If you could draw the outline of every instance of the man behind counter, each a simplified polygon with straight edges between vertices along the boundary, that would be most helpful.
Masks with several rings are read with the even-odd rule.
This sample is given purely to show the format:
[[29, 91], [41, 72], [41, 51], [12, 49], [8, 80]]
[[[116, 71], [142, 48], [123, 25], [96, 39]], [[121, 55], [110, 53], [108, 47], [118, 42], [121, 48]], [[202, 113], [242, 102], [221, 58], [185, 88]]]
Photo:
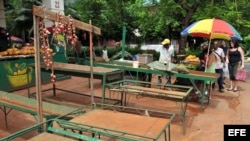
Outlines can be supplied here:
[[[155, 50], [160, 53], [159, 60], [159, 62], [161, 62], [165, 64], [167, 64], [173, 60], [172, 58], [173, 58], [174, 53], [174, 49], [173, 45], [170, 44], [170, 40], [166, 38], [167, 39], [164, 39], [161, 43], [163, 46], [160, 47]], [[167, 82], [166, 80], [166, 85], [169, 84], [171, 84], [171, 76], [166, 76]], [[161, 85], [162, 83], [162, 75], [159, 75], [158, 78], [158, 85]]]

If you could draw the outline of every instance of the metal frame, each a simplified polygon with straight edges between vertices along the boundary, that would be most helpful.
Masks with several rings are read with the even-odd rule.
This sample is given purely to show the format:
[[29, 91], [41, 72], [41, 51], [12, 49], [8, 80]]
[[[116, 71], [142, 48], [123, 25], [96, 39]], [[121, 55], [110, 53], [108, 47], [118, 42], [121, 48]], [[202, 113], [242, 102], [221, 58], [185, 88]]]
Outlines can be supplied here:
[[[96, 107], [92, 107], [91, 110], [85, 110], [91, 113], [96, 109], [109, 110], [119, 112], [127, 112], [131, 113], [131, 112], [139, 114], [143, 116], [144, 116], [144, 112], [147, 110], [150, 114], [154, 115], [154, 114], [159, 116], [159, 115], [166, 118], [169, 118], [169, 122], [166, 122], [166, 123], [159, 133], [154, 137], [149, 137], [142, 135], [140, 135], [133, 133], [124, 132], [123, 129], [119, 129], [119, 131], [115, 130], [109, 129], [109, 127], [100, 127], [97, 125], [93, 125], [86, 123], [82, 123], [74, 122], [74, 118], [72, 121], [68, 121], [57, 119], [54, 120], [54, 122], [58, 123], [61, 129], [60, 130], [56, 127], [50, 126], [48, 127], [48, 131], [55, 132], [53, 131], [58, 131], [57, 133], [62, 134], [66, 131], [71, 132], [69, 131], [70, 129], [72, 133], [80, 132], [78, 133], [81, 134], [85, 132], [88, 133], [92, 134], [92, 137], [98, 137], [100, 138], [101, 136], [110, 137], [122, 140], [131, 141], [146, 140], [150, 140], [154, 141], [159, 140], [159, 138], [163, 135], [164, 135], [165, 141], [170, 140], [170, 123], [171, 123], [173, 119], [175, 114], [161, 111], [156, 111], [139, 108], [119, 106], [103, 104], [98, 104], [94, 106]], [[109, 118], [112, 119], [112, 117]]]
[[[24, 113], [28, 113], [34, 116], [34, 118], [37, 114], [36, 107], [36, 100], [19, 95], [2, 91], [0, 91], [0, 106], [3, 106], [1, 107], [0, 107], [4, 114], [6, 128], [8, 128], [8, 122], [7, 117], [8, 115], [13, 109], [24, 112]], [[76, 108], [67, 107], [67, 106], [58, 105], [46, 102], [43, 102], [43, 109], [44, 107], [43, 113], [43, 117], [47, 119], [46, 120], [53, 118], [54, 118], [63, 114], [69, 113], [76, 110]], [[9, 108], [9, 110], [6, 109]], [[81, 114], [83, 112], [82, 110]]]
[[[44, 133], [53, 134], [47, 130], [48, 127], [52, 125], [53, 121], [56, 119], [60, 119], [69, 120], [68, 116], [69, 117], [73, 115], [80, 114], [78, 113], [82, 114], [85, 109], [83, 108], [78, 108], [80, 109], [75, 109], [72, 111], [66, 114], [59, 116], [51, 118], [50, 118], [44, 122], [36, 124], [32, 126], [22, 130], [16, 132], [5, 137], [1, 138], [1, 141], [10, 141], [14, 139], [19, 137], [36, 130], [39, 134]], [[78, 134], [73, 134], [73, 133], [71, 134], [63, 134], [63, 136], [71, 137], [78, 139], [81, 139], [89, 141], [100, 141], [97, 139], [86, 136]], [[42, 130], [45, 128], [41, 128], [46, 126], [45, 130]], [[64, 138], [68, 139], [66, 137]]]
[[[128, 66], [123, 64], [122, 65], [117, 63], [117, 61], [112, 61], [108, 63], [95, 63], [94, 66], [97, 66], [109, 68], [114, 68], [126, 71], [132, 71], [137, 73], [136, 77], [137, 75], [138, 77], [138, 73], [154, 74], [161, 75], [169, 75], [174, 77], [178, 77], [185, 78], [189, 79], [193, 86], [196, 91], [200, 91], [197, 87], [195, 80], [199, 80], [203, 81], [203, 85], [202, 90], [200, 93], [201, 94], [201, 98], [200, 111], [202, 111], [204, 107], [204, 103], [206, 87], [206, 83], [209, 81], [210, 82], [215, 82], [219, 76], [219, 75], [215, 73], [211, 73], [198, 71], [194, 71], [190, 70], [189, 73], [177, 73], [169, 72], [165, 71], [155, 70], [148, 68], [145, 64], [141, 67], [137, 68], [133, 68], [132, 66]], [[138, 81], [138, 78], [137, 79]]]
[[[75, 138], [80, 140], [93, 141], [100, 141], [102, 137], [110, 137], [126, 141], [150, 140], [155, 141], [159, 140], [163, 135], [165, 141], [170, 141], [170, 125], [175, 115], [174, 113], [145, 109], [141, 108], [127, 107], [110, 105], [106, 104], [96, 103], [95, 107], [94, 105], [86, 105], [72, 112], [47, 121], [33, 126], [17, 132], [8, 136], [0, 139], [5, 141], [11, 140], [18, 137], [35, 130], [40, 129], [40, 127], [46, 125], [46, 130], [40, 131], [40, 133], [47, 133], [59, 135], [65, 137], [67, 140], [67, 137]], [[165, 123], [159, 131], [154, 137], [148, 137], [143, 135], [139, 135], [135, 133], [131, 133], [125, 132], [122, 129], [118, 131], [110, 129], [107, 127], [100, 127], [97, 125], [92, 126], [87, 123], [80, 123], [67, 120], [66, 117], [72, 114], [81, 112], [82, 111], [86, 111], [85, 115], [89, 112], [91, 115], [94, 110], [106, 110], [124, 113], [130, 113], [140, 115], [143, 117], [145, 116], [144, 113], [147, 110], [151, 117], [156, 117], [165, 118], [167, 119]], [[52, 126], [57, 122], [60, 126]], [[83, 135], [83, 133], [91, 133], [88, 135]], [[112, 119], [112, 117], [109, 118]]]
[[[178, 102], [180, 107], [179, 107], [182, 125], [183, 130], [183, 134], [185, 134], [186, 130], [185, 125], [185, 115], [187, 107], [188, 101], [188, 97], [190, 93], [193, 89], [193, 87], [177, 85], [171, 85], [163, 86], [163, 89], [158, 88], [160, 86], [155, 83], [144, 82], [144, 81], [121, 80], [121, 81], [112, 82], [106, 85], [109, 90], [109, 98], [111, 98], [111, 92], [120, 92], [121, 98], [120, 96], [120, 100], [121, 106], [127, 106], [127, 102], [126, 100], [127, 94], [134, 94], [138, 96], [150, 96], [156, 98], [164, 98], [164, 99]], [[151, 85], [151, 87], [149, 88], [143, 87], [147, 85]], [[157, 89], [153, 87], [155, 86], [158, 87]], [[172, 90], [168, 90], [166, 89], [172, 89]], [[178, 94], [180, 92], [183, 94]], [[177, 91], [171, 91], [174, 90], [174, 89]], [[155, 91], [157, 90], [161, 90], [159, 91]], [[137, 85], [136, 86], [136, 87], [133, 86]], [[131, 86], [133, 87], [128, 87]]]
[[[55, 73], [74, 76], [84, 77], [89, 78], [90, 76], [90, 71], [84, 70], [80, 68], [87, 68], [90, 66], [86, 66], [75, 64], [69, 64], [71, 65], [77, 67], [75, 68], [59, 67], [69, 65], [66, 63], [64, 63], [54, 62], [54, 66], [53, 68]], [[109, 72], [93, 72], [94, 78], [97, 79], [101, 79], [102, 81], [102, 97], [101, 97], [103, 105], [105, 102], [105, 90], [106, 82], [109, 81], [119, 80], [116, 78], [123, 79], [123, 72], [122, 70], [114, 69], [110, 69]], [[56, 90], [59, 90], [68, 92], [81, 95], [86, 95], [88, 94], [79, 93], [72, 91], [67, 90], [59, 88], [56, 88], [56, 84], [54, 82], [52, 88], [46, 90], [42, 90], [44, 91], [53, 90], [53, 94], [55, 97], [56, 93]], [[41, 71], [49, 71], [51, 70], [47, 70], [45, 66], [43, 65], [41, 65]], [[28, 97], [31, 97], [30, 87], [28, 87]], [[30, 66], [34, 67], [34, 64], [30, 64]], [[101, 67], [93, 67], [97, 69]], [[107, 79], [111, 78], [110, 79], [110, 80]], [[104, 68], [107, 69], [109, 68]], [[96, 95], [95, 97], [97, 97]], [[99, 96], [98, 98], [100, 98]]]

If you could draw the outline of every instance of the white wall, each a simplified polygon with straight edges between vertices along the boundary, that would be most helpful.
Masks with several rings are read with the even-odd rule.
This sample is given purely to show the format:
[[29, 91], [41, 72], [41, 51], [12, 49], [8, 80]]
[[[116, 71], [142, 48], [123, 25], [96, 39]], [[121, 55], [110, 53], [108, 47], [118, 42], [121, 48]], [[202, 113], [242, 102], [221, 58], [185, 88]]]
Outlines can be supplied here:
[[5, 16], [4, 5], [3, 0], [0, 0], [0, 27], [2, 27], [6, 28], [6, 21]]
[[[153, 50], [157, 49], [157, 48], [162, 46], [160, 42], [159, 44], [145, 44], [141, 45], [141, 49], [144, 50]], [[174, 50], [177, 52], [179, 52], [179, 44], [177, 40], [171, 40], [171, 44], [174, 46]]]
[[[55, 12], [60, 12], [63, 16], [64, 14], [64, 0], [43, 0], [43, 6], [44, 4], [47, 9]], [[47, 20], [45, 22], [45, 26], [47, 27], [51, 27], [53, 23], [51, 21]]]

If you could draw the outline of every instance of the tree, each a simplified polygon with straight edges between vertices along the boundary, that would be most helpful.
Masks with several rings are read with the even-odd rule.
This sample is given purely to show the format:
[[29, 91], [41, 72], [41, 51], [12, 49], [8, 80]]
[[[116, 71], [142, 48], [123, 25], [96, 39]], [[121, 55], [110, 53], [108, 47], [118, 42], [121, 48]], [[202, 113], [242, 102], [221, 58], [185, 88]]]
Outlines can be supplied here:
[[[186, 37], [181, 37], [180, 33], [185, 27], [198, 20], [209, 18], [220, 18], [230, 23], [240, 32], [243, 37], [248, 36], [248, 32], [250, 27], [250, 14], [248, 10], [250, 7], [248, 0], [243, 0], [239, 1], [233, 0], [224, 0], [220, 1], [208, 0], [133, 0], [75, 0], [73, 2], [70, 0], [65, 0], [65, 14], [73, 16], [75, 18], [87, 23], [91, 20], [92, 24], [102, 29], [102, 36], [94, 36], [94, 40], [100, 40], [104, 43], [109, 39], [121, 40], [122, 36], [122, 27], [126, 25], [127, 32], [126, 37], [127, 41], [137, 40], [139, 38], [134, 35], [133, 30], [138, 29], [141, 34], [140, 41], [145, 41], [155, 43], [159, 43], [162, 39], [167, 38], [180, 40], [180, 48], [182, 51], [185, 47]], [[31, 33], [33, 24], [32, 13], [32, 4], [40, 5], [41, 0], [22, 0], [21, 2], [18, 0], [9, 0], [6, 8], [6, 17], [8, 28], [11, 34], [22, 35], [26, 37]], [[88, 33], [80, 33], [84, 31], [79, 31], [79, 35]]]
[[22, 39], [29, 39], [30, 35], [32, 34], [33, 28], [33, 20], [32, 9], [32, 5], [41, 5], [41, 0], [20, 0], [22, 1], [14, 0], [10, 0], [5, 2], [8, 2], [8, 7], [6, 7], [6, 15], [7, 29], [11, 35], [21, 35]]

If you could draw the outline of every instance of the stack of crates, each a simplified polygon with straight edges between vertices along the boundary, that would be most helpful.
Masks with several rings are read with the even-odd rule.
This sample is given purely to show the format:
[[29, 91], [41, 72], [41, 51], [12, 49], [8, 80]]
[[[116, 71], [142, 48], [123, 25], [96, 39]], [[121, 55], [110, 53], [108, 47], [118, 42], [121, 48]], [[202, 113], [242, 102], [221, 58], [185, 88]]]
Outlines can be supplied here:
[[153, 62], [153, 54], [139, 54], [139, 63], [142, 64], [147, 64], [151, 62]]

